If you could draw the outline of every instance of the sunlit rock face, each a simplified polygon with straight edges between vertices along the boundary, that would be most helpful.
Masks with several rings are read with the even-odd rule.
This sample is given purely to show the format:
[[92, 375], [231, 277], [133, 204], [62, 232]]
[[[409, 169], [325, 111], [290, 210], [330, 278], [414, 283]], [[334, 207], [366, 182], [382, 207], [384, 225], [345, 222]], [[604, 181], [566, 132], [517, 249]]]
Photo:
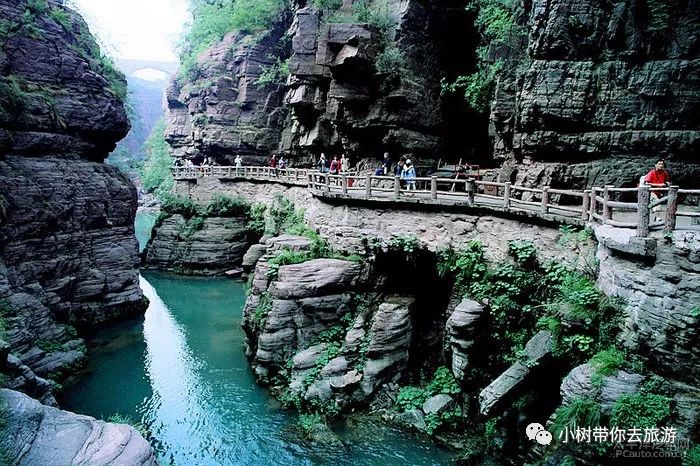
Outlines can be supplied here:
[[[441, 96], [440, 80], [453, 70], [464, 71], [472, 58], [464, 58], [455, 51], [473, 38], [474, 30], [464, 10], [444, 2], [421, 3], [412, 0], [383, 2], [375, 7], [383, 11], [390, 26], [387, 32], [367, 23], [337, 22], [331, 16], [351, 14], [350, 1], [338, 12], [320, 12], [309, 2], [292, 2], [291, 7], [270, 30], [257, 37], [241, 34], [231, 34], [201, 54], [198, 60], [198, 75], [195, 79], [177, 78], [168, 90], [168, 139], [174, 156], [192, 158], [196, 161], [210, 156], [222, 163], [231, 163], [237, 153], [244, 156], [244, 163], [260, 163], [273, 152], [288, 154], [294, 161], [316, 159], [321, 151], [350, 154], [354, 161], [362, 157], [379, 156], [386, 150], [397, 156], [408, 153], [421, 157], [439, 158], [458, 139], [461, 152], [480, 144], [485, 148], [487, 139], [486, 117], [465, 112], [463, 103], [456, 104], [457, 112], [450, 106], [450, 97]], [[378, 71], [380, 56], [387, 48], [401, 56], [402, 70], [399, 77]], [[289, 74], [269, 83], [262, 84], [259, 78], [280, 62], [287, 62]], [[466, 127], [474, 128], [474, 121], [483, 129], [464, 139]], [[446, 33], [448, 22], [458, 33], [455, 40]]]
[[124, 77], [100, 62], [98, 49], [83, 20], [77, 14], [55, 2], [44, 3], [9, 0], [0, 3], [0, 12], [5, 28], [0, 43], [0, 158], [0, 305], [8, 327], [6, 338], [11, 354], [0, 360], [0, 369], [10, 376], [10, 387], [21, 389], [47, 402], [52, 401], [41, 380], [36, 380], [27, 370], [42, 377], [61, 378], [83, 360], [84, 346], [72, 326], [86, 329], [144, 310], [138, 282], [138, 251], [133, 226], [136, 204], [136, 189], [118, 170], [101, 162], [130, 128], [122, 100], [118, 95], [125, 85]]
[[[495, 150], [509, 162], [502, 177], [530, 185], [575, 186], [613, 184], [635, 185], [641, 175], [645, 174], [659, 157], [668, 157], [674, 181], [686, 186], [697, 186], [700, 170], [696, 154], [700, 146], [699, 118], [700, 60], [696, 31], [700, 25], [700, 8], [693, 2], [670, 3], [625, 1], [609, 2], [570, 0], [537, 0], [526, 4], [525, 14], [521, 19], [528, 39], [522, 43], [524, 73], [503, 73], [499, 78], [491, 116], [496, 132]], [[670, 14], [652, 10], [651, 3], [669, 7]]]

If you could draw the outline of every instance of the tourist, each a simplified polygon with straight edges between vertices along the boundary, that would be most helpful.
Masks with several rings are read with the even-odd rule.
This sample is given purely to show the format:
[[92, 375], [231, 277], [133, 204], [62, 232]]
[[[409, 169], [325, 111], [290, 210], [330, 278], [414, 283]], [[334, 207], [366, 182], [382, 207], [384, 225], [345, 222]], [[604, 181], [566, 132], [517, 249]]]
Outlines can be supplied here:
[[334, 175], [338, 175], [339, 173], [339, 166], [338, 157], [334, 156], [332, 162], [331, 160], [330, 169], [330, 173]]
[[415, 183], [416, 173], [414, 168], [410, 159], [407, 159], [403, 168], [401, 178], [405, 180], [406, 184], [407, 190], [415, 190]]
[[388, 176], [391, 171], [391, 164], [388, 152], [385, 152], [382, 164], [383, 175]]
[[269, 162], [269, 166], [272, 168], [276, 168], [277, 166], [277, 159], [275, 154], [272, 154], [270, 159]]
[[283, 157], [284, 156], [280, 156], [280, 158], [278, 162], [278, 168], [281, 169], [285, 169], [286, 167], [286, 162]]
[[240, 154], [235, 157], [234, 162], [235, 167], [239, 168], [242, 167], [242, 158]]
[[[671, 177], [669, 173], [665, 168], [665, 159], [660, 159], [644, 178], [644, 184], [652, 187], [661, 188], [670, 186]], [[652, 203], [659, 200], [662, 195], [662, 191], [656, 190], [652, 190], [650, 196], [650, 200]], [[659, 216], [655, 214], [662, 210], [660, 204], [652, 207], [652, 212], [655, 212], [654, 221], [660, 220]]]
[[350, 169], [350, 161], [346, 154], [344, 153], [343, 153], [340, 160], [339, 171], [342, 172], [348, 172]]
[[326, 161], [325, 154], [321, 152], [317, 165], [318, 168], [321, 173], [325, 173], [326, 171], [326, 167], [327, 163]]

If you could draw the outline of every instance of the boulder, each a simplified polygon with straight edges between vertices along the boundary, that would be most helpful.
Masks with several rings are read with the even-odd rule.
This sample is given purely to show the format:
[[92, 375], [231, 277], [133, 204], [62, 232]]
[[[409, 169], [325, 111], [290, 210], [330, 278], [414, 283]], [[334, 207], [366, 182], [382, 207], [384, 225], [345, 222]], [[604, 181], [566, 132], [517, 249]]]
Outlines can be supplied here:
[[0, 402], [5, 406], [3, 413], [5, 422], [0, 427], [0, 448], [12, 464], [25, 465], [66, 465], [70, 464], [111, 465], [155, 466], [157, 462], [153, 449], [145, 439], [131, 426], [100, 421], [88, 416], [79, 415], [44, 405], [25, 395], [12, 390], [0, 389]]
[[360, 263], [336, 259], [317, 259], [297, 264], [280, 266], [277, 279], [269, 286], [269, 293], [277, 299], [296, 299], [341, 293], [358, 286], [362, 279], [364, 267]]
[[257, 262], [267, 251], [267, 246], [264, 244], [252, 244], [248, 249], [242, 259], [241, 265], [244, 271], [250, 271], [254, 269]]
[[451, 410], [455, 406], [455, 402], [452, 397], [446, 394], [438, 394], [433, 396], [426, 400], [422, 407], [423, 412], [427, 415], [430, 414], [440, 414], [447, 411]]
[[397, 423], [405, 427], [413, 428], [424, 433], [427, 428], [423, 412], [419, 409], [413, 409], [408, 411], [400, 413], [394, 415], [393, 420]]
[[[494, 381], [481, 391], [479, 395], [480, 411], [482, 415], [489, 415], [500, 402], [506, 397], [512, 397], [525, 382], [528, 377], [532, 372], [531, 368], [519, 361], [512, 365]], [[553, 341], [552, 333], [543, 330], [539, 332], [528, 341], [525, 348], [525, 354], [529, 361], [539, 363], [547, 356], [551, 354]]]

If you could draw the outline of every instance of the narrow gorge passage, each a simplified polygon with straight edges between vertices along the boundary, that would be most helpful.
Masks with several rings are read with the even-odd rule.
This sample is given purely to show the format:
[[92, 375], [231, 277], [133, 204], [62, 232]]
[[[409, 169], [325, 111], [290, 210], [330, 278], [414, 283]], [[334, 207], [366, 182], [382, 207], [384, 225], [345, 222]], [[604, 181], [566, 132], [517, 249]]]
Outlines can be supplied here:
[[[452, 457], [432, 443], [373, 420], [348, 419], [336, 428], [345, 444], [331, 447], [300, 441], [294, 432], [297, 415], [283, 408], [255, 380], [245, 356], [243, 332], [240, 327], [241, 311], [245, 298], [244, 285], [240, 282], [222, 278], [180, 276], [162, 272], [144, 271], [141, 280], [141, 288], [150, 302], [144, 321], [138, 320], [123, 323], [103, 332], [87, 344], [91, 355], [86, 369], [75, 384], [67, 388], [59, 401], [64, 409], [101, 418], [117, 414], [142, 423], [163, 464], [232, 465], [281, 464], [377, 464], [378, 460], [387, 465], [444, 465]], [[149, 234], [148, 227], [154, 219], [147, 214], [138, 214], [136, 224], [137, 234]]]

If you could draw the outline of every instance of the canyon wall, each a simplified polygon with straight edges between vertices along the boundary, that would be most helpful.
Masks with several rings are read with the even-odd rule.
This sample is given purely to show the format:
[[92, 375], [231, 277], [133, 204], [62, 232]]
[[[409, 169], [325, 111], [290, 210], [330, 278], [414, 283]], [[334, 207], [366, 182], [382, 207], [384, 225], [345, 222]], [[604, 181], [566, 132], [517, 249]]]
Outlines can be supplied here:
[[495, 153], [507, 161], [501, 177], [519, 184], [576, 187], [607, 184], [635, 186], [639, 177], [647, 172], [659, 157], [667, 158], [674, 181], [684, 187], [698, 187], [700, 172], [697, 156], [700, 145], [700, 50], [697, 43], [697, 31], [700, 26], [700, 8], [695, 1], [674, 2], [650, 0], [609, 2], [569, 0], [537, 0], [523, 3], [520, 21], [525, 39], [519, 43], [519, 53], [506, 49], [494, 50], [493, 57], [505, 60], [507, 66], [499, 76], [491, 118], [496, 132]]
[[[410, 152], [416, 156], [437, 158], [451, 150], [458, 139], [460, 154], [486, 145], [486, 117], [468, 111], [451, 97], [441, 98], [440, 80], [469, 68], [468, 59], [458, 58], [453, 48], [463, 46], [475, 33], [465, 10], [448, 2], [391, 2], [365, 2], [375, 16], [358, 17], [356, 9], [348, 2], [337, 11], [319, 10], [310, 2], [296, 1], [267, 32], [254, 36], [232, 33], [199, 56], [198, 78], [189, 83], [183, 78], [175, 79], [168, 92], [168, 127], [166, 137], [176, 158], [186, 156], [196, 161], [211, 156], [220, 164], [231, 164], [236, 154], [244, 155], [244, 164], [263, 162], [272, 152], [288, 154], [295, 163], [316, 159], [321, 152], [350, 154], [354, 164], [360, 158], [379, 155], [386, 150], [397, 156]], [[378, 71], [377, 60], [393, 56], [391, 70]], [[285, 64], [284, 70], [272, 80], [260, 80], [261, 76], [279, 68], [280, 62]], [[468, 139], [463, 134], [477, 120], [484, 131], [471, 131]]]
[[0, 366], [10, 388], [18, 388], [49, 403], [54, 403], [45, 378], [61, 380], [84, 359], [85, 346], [77, 331], [86, 332], [111, 321], [143, 312], [145, 308], [138, 280], [138, 250], [133, 224], [137, 205], [135, 188], [122, 173], [101, 162], [130, 128], [123, 102], [126, 85], [124, 79], [102, 54], [82, 18], [59, 2], [11, 0], [0, 3], [2, 26], [0, 30], [0, 171], [0, 310], [2, 321], [3, 357]]

